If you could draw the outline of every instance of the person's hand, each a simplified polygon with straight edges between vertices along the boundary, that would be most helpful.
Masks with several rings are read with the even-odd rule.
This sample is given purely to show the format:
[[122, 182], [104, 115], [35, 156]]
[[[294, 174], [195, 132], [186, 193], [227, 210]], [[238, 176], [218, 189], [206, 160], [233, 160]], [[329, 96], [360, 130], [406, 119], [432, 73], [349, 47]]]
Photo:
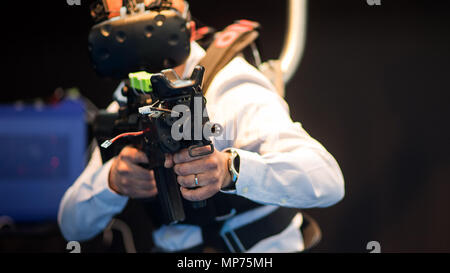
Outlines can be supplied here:
[[[216, 150], [211, 154], [199, 157], [190, 157], [187, 148], [177, 153], [166, 157], [165, 168], [174, 167], [174, 171], [178, 175], [177, 180], [180, 185], [181, 192], [184, 198], [191, 201], [199, 201], [204, 200], [213, 196], [223, 188], [227, 187], [231, 182], [231, 176], [228, 169], [228, 160], [230, 156], [229, 153], [224, 152], [220, 152]], [[203, 150], [210, 148], [206, 146], [201, 148], [197, 148], [195, 152]], [[195, 184], [195, 175], [197, 175], [198, 181], [198, 185]]]
[[155, 196], [157, 193], [156, 183], [153, 171], [145, 169], [138, 165], [140, 163], [148, 163], [148, 160], [145, 154], [137, 149], [130, 146], [123, 148], [119, 155], [115, 158], [110, 170], [109, 177], [109, 185], [112, 190], [119, 194], [133, 198], [146, 198]]

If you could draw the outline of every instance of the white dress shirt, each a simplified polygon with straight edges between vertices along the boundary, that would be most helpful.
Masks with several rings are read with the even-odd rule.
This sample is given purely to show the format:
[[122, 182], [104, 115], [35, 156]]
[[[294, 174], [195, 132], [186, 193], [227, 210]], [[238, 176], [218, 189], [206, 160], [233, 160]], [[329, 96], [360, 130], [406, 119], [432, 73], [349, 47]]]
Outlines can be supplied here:
[[[235, 191], [228, 194], [237, 194], [265, 205], [227, 219], [223, 229], [235, 229], [271, 213], [279, 206], [298, 208], [325, 207], [335, 204], [344, 197], [344, 179], [336, 161], [319, 142], [310, 137], [300, 124], [291, 120], [287, 104], [277, 93], [274, 86], [256, 69], [240, 57], [236, 57], [215, 76], [206, 95], [208, 113], [212, 122], [221, 124], [224, 130], [222, 135], [213, 139], [214, 147], [220, 151], [230, 147], [236, 148], [240, 157], [240, 171]], [[101, 232], [116, 214], [121, 213], [129, 198], [115, 193], [108, 187], [108, 178], [112, 160], [102, 164], [99, 148], [97, 147], [84, 171], [75, 182], [66, 192], [61, 202], [58, 215], [58, 220], [62, 233], [67, 240], [87, 240]], [[153, 232], [154, 242], [159, 248], [169, 252], [190, 248], [202, 243], [202, 235], [200, 226], [180, 224], [163, 226]], [[302, 223], [302, 216], [299, 212], [283, 232], [260, 241], [246, 252], [293, 252], [303, 250], [304, 244], [299, 228]], [[182, 77], [188, 77], [205, 52], [199, 45], [194, 42]], [[110, 111], [117, 111], [117, 103], [109, 106]]]

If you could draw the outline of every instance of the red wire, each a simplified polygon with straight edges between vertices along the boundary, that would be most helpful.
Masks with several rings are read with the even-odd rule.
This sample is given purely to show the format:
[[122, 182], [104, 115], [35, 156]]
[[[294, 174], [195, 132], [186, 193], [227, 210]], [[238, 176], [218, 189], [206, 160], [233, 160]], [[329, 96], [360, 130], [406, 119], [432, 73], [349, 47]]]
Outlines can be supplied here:
[[133, 132], [123, 133], [117, 136], [110, 140], [111, 143], [113, 143], [117, 140], [123, 137], [130, 136], [138, 136], [144, 134], [145, 131], [140, 131], [138, 132]]

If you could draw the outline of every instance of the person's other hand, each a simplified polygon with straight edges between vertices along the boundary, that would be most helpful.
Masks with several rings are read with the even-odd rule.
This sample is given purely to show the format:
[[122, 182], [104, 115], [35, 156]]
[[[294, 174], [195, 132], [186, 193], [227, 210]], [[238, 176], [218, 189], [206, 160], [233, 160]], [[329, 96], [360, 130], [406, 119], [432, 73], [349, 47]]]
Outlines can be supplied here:
[[155, 196], [157, 193], [156, 183], [153, 172], [152, 170], [148, 170], [138, 165], [140, 163], [149, 163], [145, 153], [133, 147], [127, 145], [114, 160], [109, 175], [109, 185], [112, 190], [119, 194], [133, 198], [146, 198]]
[[[165, 168], [173, 167], [176, 174], [178, 175], [177, 180], [181, 187], [180, 188], [182, 194], [185, 199], [192, 201], [199, 201], [204, 200], [213, 196], [223, 188], [227, 187], [231, 182], [231, 176], [228, 169], [228, 160], [231, 154], [224, 152], [220, 152], [216, 150], [211, 154], [198, 157], [190, 157], [187, 149], [184, 149], [175, 154], [166, 156]], [[199, 152], [210, 147], [206, 146], [195, 150]], [[198, 181], [198, 185], [195, 184], [195, 175], [197, 175]]]

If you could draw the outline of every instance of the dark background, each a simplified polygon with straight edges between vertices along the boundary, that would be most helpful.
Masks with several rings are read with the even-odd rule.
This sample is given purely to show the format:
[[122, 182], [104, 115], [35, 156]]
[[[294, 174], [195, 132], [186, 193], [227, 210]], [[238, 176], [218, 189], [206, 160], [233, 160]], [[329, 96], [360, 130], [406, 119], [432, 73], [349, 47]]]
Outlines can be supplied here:
[[[306, 46], [300, 67], [287, 87], [286, 96], [293, 120], [301, 122], [306, 130], [333, 154], [341, 166], [346, 182], [346, 196], [343, 201], [329, 208], [306, 210], [319, 221], [323, 232], [323, 241], [315, 248], [314, 252], [367, 252], [366, 245], [371, 240], [380, 241], [382, 252], [421, 252], [450, 251], [450, 156], [450, 132], [448, 128], [449, 108], [445, 94], [450, 91], [449, 75], [450, 47], [450, 5], [445, 1], [381, 1], [381, 6], [369, 6], [365, 0], [341, 1], [313, 0], [309, 2]], [[17, 100], [29, 101], [38, 97], [46, 98], [58, 87], [77, 87], [99, 107], [107, 107], [117, 81], [98, 78], [90, 66], [87, 51], [87, 35], [92, 22], [88, 13], [88, 2], [82, 0], [82, 6], [68, 6], [65, 1], [34, 1], [18, 9], [12, 1], [3, 8], [15, 17], [3, 17], [2, 39], [3, 49], [3, 85], [0, 102], [7, 103]], [[190, 0], [193, 15], [203, 22], [220, 29], [237, 19], [244, 18], [256, 20], [262, 24], [261, 51], [264, 59], [277, 58], [284, 38], [285, 1], [222, 1]]]

